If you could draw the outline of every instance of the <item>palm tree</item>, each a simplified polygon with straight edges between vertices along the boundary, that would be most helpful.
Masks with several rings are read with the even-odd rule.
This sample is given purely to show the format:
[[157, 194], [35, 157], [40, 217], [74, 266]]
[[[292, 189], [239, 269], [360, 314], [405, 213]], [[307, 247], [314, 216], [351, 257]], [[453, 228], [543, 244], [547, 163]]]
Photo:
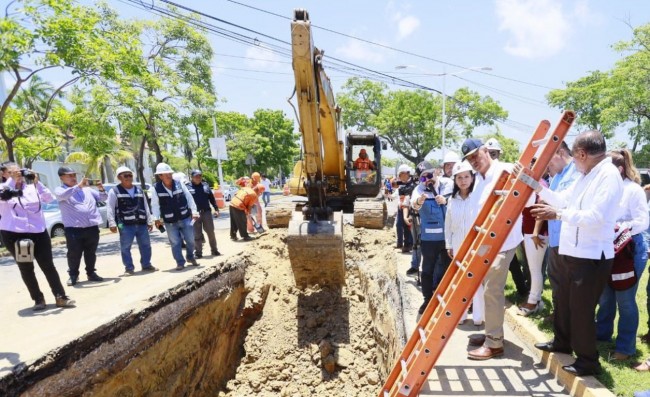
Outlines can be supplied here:
[[97, 176], [103, 181], [107, 181], [107, 174], [112, 174], [112, 171], [104, 169], [110, 167], [112, 169], [116, 169], [118, 165], [134, 158], [132, 153], [123, 149], [118, 149], [109, 153], [101, 154], [97, 153], [93, 154], [81, 151], [71, 153], [66, 157], [65, 162], [70, 163], [80, 163], [86, 165], [86, 177]]

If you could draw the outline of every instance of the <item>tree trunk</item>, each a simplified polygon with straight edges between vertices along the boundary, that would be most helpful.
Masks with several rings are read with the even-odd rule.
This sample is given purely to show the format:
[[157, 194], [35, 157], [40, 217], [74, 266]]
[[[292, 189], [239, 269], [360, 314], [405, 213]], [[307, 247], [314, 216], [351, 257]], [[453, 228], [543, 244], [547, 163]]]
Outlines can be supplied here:
[[150, 138], [149, 136], [148, 142], [150, 149], [153, 149], [156, 157], [156, 164], [161, 163], [165, 160], [164, 159], [159, 145], [155, 137], [151, 136]]
[[143, 137], [139, 147], [136, 168], [137, 166], [137, 174], [139, 179], [141, 183], [141, 187], [144, 191], [145, 190], [144, 167], [144, 152], [146, 145], [146, 139]]
[[6, 150], [8, 158], [8, 161], [12, 162], [16, 162], [14, 151], [14, 144], [13, 140], [7, 139], [5, 139]]
[[108, 155], [105, 155], [103, 160], [104, 166], [102, 169], [102, 173], [105, 174], [101, 176], [104, 178], [102, 180], [113, 183], [114, 181], [114, 172], [110, 159]]

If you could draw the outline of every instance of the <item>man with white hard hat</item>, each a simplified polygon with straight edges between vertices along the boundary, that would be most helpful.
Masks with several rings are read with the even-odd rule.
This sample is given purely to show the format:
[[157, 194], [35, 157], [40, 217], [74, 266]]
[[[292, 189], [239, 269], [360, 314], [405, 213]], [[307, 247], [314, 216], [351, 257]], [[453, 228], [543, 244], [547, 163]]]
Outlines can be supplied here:
[[116, 172], [116, 177], [121, 182], [108, 192], [107, 207], [107, 215], [110, 231], [116, 234], [119, 230], [121, 257], [125, 268], [124, 277], [134, 275], [134, 265], [131, 250], [133, 240], [136, 239], [140, 255], [140, 262], [143, 272], [154, 272], [159, 270], [151, 264], [152, 251], [149, 233], [153, 228], [153, 218], [144, 193], [140, 187], [133, 183], [134, 177], [132, 170], [122, 165]]
[[452, 194], [454, 185], [452, 175], [453, 168], [456, 163], [460, 163], [460, 157], [454, 151], [450, 151], [445, 154], [442, 163], [443, 175], [439, 178], [440, 188], [441, 189], [440, 194], [444, 196], [444, 197], [448, 197]]
[[494, 160], [499, 160], [500, 156], [501, 156], [502, 150], [500, 145], [498, 141], [494, 138], [491, 138], [486, 141], [485, 145], [491, 158]]
[[[167, 163], [159, 163], [156, 167], [155, 175], [159, 175], [160, 181], [155, 183], [150, 190], [152, 211], [156, 227], [160, 228], [164, 223], [172, 250], [173, 256], [177, 264], [176, 270], [182, 271], [185, 267], [186, 259], [191, 265], [198, 266], [194, 254], [195, 245], [194, 240], [193, 222], [199, 218], [199, 214], [192, 196], [185, 185], [173, 179], [174, 172]], [[186, 246], [186, 258], [182, 256], [182, 243], [184, 239]]]

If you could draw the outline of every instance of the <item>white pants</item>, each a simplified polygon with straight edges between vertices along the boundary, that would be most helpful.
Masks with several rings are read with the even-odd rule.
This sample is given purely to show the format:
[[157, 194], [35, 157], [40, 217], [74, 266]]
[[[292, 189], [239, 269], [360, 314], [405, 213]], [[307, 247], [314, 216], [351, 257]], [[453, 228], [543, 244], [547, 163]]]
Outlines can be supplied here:
[[547, 236], [538, 236], [545, 242], [544, 247], [540, 248], [536, 248], [531, 234], [524, 234], [524, 247], [530, 273], [531, 281], [530, 293], [527, 302], [531, 304], [537, 304], [541, 299], [543, 287], [542, 269], [542, 265], [548, 242]]

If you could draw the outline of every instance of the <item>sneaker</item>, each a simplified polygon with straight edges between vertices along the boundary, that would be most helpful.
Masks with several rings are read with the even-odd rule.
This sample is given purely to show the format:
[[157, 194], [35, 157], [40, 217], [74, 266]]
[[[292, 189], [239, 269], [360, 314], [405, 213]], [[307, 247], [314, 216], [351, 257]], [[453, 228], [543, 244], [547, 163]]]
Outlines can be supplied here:
[[183, 265], [179, 265], [174, 269], [177, 271], [181, 271], [185, 269], [185, 266]]
[[530, 316], [539, 312], [543, 310], [544, 309], [544, 305], [543, 301], [540, 300], [533, 308], [529, 308], [525, 306], [520, 306], [518, 311], [517, 314], [526, 317]]
[[78, 279], [79, 278], [75, 276], [71, 276], [66, 282], [67, 286], [73, 286], [77, 284]]
[[202, 258], [202, 253], [195, 253], [195, 258], [200, 259]]
[[154, 272], [158, 271], [158, 268], [155, 267], [151, 265], [147, 267], [143, 267], [142, 270], [144, 272]]
[[75, 307], [75, 301], [66, 296], [58, 296], [60, 297], [56, 297], [56, 305], [57, 307], [66, 308], [70, 308]]
[[38, 311], [45, 310], [46, 308], [46, 304], [44, 300], [40, 300], [42, 301], [36, 301], [35, 304], [32, 309], [34, 311]]
[[211, 253], [212, 256], [219, 256], [222, 254], [217, 250], [213, 251]]
[[103, 280], [105, 279], [100, 276], [98, 274], [94, 272], [88, 275], [88, 281], [97, 282], [105, 281]]
[[412, 275], [416, 275], [418, 273], [418, 269], [413, 268], [409, 268], [406, 272], [406, 274], [410, 276]]
[[133, 276], [135, 274], [134, 270], [127, 270], [120, 276], [122, 277], [126, 277]]
[[189, 262], [191, 266], [199, 266], [199, 263], [195, 260], [197, 259], [191, 258], [193, 259], [189, 259], [188, 262]]

